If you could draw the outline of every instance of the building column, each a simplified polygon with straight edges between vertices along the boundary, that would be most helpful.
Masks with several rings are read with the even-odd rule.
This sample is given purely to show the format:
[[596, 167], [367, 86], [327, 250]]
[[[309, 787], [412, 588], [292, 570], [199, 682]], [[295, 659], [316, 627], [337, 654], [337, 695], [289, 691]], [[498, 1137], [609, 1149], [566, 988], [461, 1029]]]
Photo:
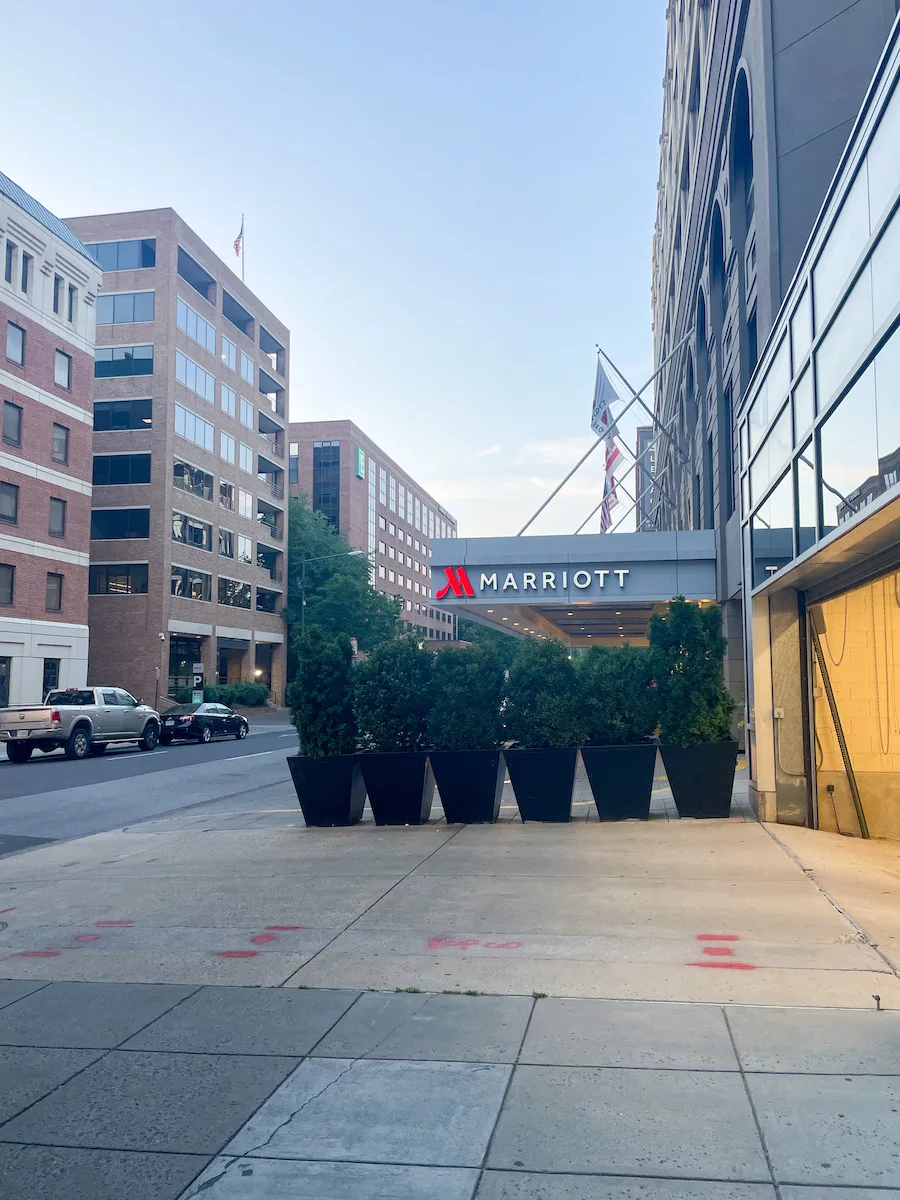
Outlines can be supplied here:
[[760, 821], [775, 821], [777, 817], [777, 799], [775, 769], [775, 754], [772, 681], [771, 638], [768, 595], [764, 593], [751, 599], [751, 644], [754, 703], [748, 714], [748, 743], [751, 759], [750, 797]]

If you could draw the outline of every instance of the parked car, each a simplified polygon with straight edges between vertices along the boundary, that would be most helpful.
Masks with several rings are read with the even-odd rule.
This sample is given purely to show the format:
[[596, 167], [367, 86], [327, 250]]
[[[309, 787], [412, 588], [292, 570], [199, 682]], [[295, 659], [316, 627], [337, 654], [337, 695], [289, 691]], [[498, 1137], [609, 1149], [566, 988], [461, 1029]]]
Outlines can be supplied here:
[[158, 744], [160, 731], [160, 716], [155, 710], [121, 688], [104, 686], [91, 688], [58, 690], [49, 692], [43, 705], [18, 705], [0, 709], [0, 743], [5, 744], [7, 756], [14, 763], [28, 762], [35, 748], [46, 754], [63, 747], [67, 759], [82, 759], [89, 753], [102, 754], [110, 743], [136, 742], [141, 750], [154, 750]]
[[249, 727], [248, 719], [222, 704], [208, 702], [197, 704], [183, 704], [174, 706], [164, 714], [160, 742], [167, 746], [174, 740], [196, 740], [206, 743], [218, 737], [233, 737], [240, 741], [248, 735]]

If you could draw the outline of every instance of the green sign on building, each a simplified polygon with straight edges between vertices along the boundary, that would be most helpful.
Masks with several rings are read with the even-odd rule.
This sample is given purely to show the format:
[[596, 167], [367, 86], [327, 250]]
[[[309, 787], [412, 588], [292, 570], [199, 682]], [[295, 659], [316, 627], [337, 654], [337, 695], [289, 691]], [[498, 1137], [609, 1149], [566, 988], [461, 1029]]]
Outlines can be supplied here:
[[365, 451], [361, 448], [357, 448], [356, 453], [356, 476], [360, 479], [365, 479]]

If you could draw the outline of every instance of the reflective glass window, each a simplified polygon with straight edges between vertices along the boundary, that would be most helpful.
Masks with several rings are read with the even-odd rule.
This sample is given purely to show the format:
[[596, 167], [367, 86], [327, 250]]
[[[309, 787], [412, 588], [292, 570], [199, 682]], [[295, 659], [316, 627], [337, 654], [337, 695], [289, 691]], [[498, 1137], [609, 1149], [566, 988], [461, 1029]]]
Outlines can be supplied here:
[[878, 464], [884, 490], [897, 483], [900, 470], [900, 326], [882, 348], [874, 362], [875, 380]]
[[753, 564], [753, 587], [758, 586], [793, 559], [793, 489], [791, 472], [787, 472], [775, 489], [760, 507], [751, 522], [751, 541]]
[[876, 429], [874, 369], [871, 365], [820, 427], [820, 458], [823, 523], [824, 531], [829, 532], [849, 519], [873, 500], [883, 489], [880, 480]]
[[817, 392], [819, 411], [824, 410], [873, 336], [872, 296], [870, 267], [867, 266], [847, 298], [826, 336], [816, 352]]
[[798, 526], [798, 553], [801, 553], [813, 545], [816, 539], [816, 486], [812, 447], [811, 443], [807, 443], [798, 455], [796, 468], [797, 486]]
[[793, 395], [794, 417], [794, 437], [795, 445], [806, 435], [812, 425], [814, 417], [814, 401], [812, 381], [812, 369], [808, 367], [795, 386]]
[[805, 288], [801, 298], [795, 309], [790, 322], [791, 339], [793, 355], [793, 367], [795, 372], [809, 351], [811, 342], [811, 309], [809, 289]]
[[900, 217], [896, 213], [891, 222], [879, 240], [873, 252], [871, 264], [873, 303], [873, 319], [874, 329], [878, 330], [900, 302]]
[[864, 164], [847, 196], [813, 271], [816, 329], [821, 329], [824, 321], [845, 286], [869, 236], [868, 196], [866, 171]]

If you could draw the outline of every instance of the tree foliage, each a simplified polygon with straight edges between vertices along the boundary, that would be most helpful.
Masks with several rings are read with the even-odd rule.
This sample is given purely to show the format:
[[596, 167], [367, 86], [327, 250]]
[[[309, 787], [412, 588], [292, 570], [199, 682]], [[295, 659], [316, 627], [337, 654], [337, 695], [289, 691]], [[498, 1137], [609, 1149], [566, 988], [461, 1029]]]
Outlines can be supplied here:
[[717, 605], [700, 606], [677, 596], [669, 604], [666, 613], [655, 613], [651, 616], [649, 634], [653, 670], [659, 696], [660, 736], [662, 742], [683, 746], [731, 739], [730, 719], [735, 702], [724, 686], [722, 668], [727, 643], [722, 636], [722, 613]]
[[349, 638], [343, 635], [327, 640], [321, 630], [313, 626], [295, 645], [297, 664], [296, 678], [287, 688], [287, 700], [291, 710], [291, 720], [298, 732], [301, 753], [314, 758], [353, 753], [356, 749], [356, 725], [353, 708], [353, 653]]
[[524, 747], [564, 747], [577, 745], [582, 739], [582, 728], [575, 671], [566, 648], [557, 641], [529, 640], [521, 642], [509, 673], [506, 704], [504, 712], [507, 736]]
[[653, 679], [653, 663], [649, 650], [633, 647], [627, 643], [617, 647], [592, 647], [578, 659], [576, 670], [579, 678], [585, 741], [590, 745], [643, 743], [655, 732], [658, 722], [658, 698]]
[[381, 752], [416, 751], [428, 748], [428, 726], [433, 700], [433, 656], [431, 652], [420, 648], [415, 636], [404, 636], [380, 644], [368, 657], [355, 667], [355, 704], [361, 749]]
[[519, 639], [498, 630], [461, 616], [458, 619], [458, 639], [477, 645], [485, 645], [490, 646], [496, 651], [504, 668], [508, 670], [511, 666], [519, 646]]
[[433, 669], [434, 687], [434, 702], [429, 723], [429, 738], [436, 749], [455, 750], [493, 749], [500, 741], [500, 712], [505, 682], [504, 666], [495, 648], [485, 645], [445, 649], [437, 655]]
[[401, 605], [402, 601], [382, 595], [373, 588], [366, 577], [362, 580], [348, 573], [335, 573], [320, 586], [307, 600], [306, 625], [318, 627], [327, 635], [350, 634], [356, 637], [360, 651], [369, 651], [398, 633]]

